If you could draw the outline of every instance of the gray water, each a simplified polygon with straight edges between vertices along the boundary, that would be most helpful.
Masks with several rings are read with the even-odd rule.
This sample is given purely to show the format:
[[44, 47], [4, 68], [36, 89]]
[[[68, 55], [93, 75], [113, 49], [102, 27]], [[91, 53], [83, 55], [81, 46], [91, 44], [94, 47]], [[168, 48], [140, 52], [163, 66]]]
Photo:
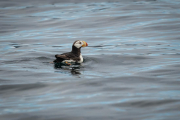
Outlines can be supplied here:
[[[0, 120], [179, 120], [180, 118], [180, 0], [122, 0], [118, 1], [98, 0], [85, 1], [77, 0], [44, 0], [40, 1], [34, 0], [29, 1], [17, 0], [1, 0], [0, 3]], [[81, 65], [61, 68], [56, 68], [53, 64], [49, 63], [55, 59], [53, 55], [71, 51], [72, 43], [76, 40], [83, 40], [87, 42], [89, 46], [81, 49], [85, 61]]]

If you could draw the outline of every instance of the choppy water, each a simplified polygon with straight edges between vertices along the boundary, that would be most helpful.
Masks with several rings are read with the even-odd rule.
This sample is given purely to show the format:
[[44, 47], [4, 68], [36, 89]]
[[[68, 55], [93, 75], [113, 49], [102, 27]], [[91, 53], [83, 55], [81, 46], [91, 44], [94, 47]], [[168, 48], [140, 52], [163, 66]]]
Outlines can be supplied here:
[[[0, 1], [0, 101], [0, 119], [3, 120], [179, 120], [180, 118], [180, 19], [180, 0], [132, 0], [110, 1], [100, 0], [88, 1], [68, 0], [57, 1], [53, 0], [39, 1], [33, 0], [29, 1], [15, 0]], [[53, 55], [71, 51], [71, 44], [78, 39], [86, 41], [90, 46], [82, 49], [82, 53], [84, 57], [85, 61], [81, 66], [61, 69], [54, 68], [54, 65], [49, 63], [55, 59]]]

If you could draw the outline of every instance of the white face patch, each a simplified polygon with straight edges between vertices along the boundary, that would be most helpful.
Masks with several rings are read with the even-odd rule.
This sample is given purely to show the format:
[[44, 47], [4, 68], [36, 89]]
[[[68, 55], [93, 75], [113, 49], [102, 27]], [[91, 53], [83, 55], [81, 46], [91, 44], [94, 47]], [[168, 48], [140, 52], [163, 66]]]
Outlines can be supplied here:
[[74, 45], [77, 49], [78, 48], [82, 47], [83, 43], [83, 42], [79, 40], [75, 42]]

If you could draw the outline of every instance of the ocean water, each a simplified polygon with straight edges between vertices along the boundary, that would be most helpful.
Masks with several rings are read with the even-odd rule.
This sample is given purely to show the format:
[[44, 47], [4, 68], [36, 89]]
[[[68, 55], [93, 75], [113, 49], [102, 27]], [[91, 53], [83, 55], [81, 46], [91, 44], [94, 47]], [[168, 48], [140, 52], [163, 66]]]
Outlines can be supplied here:
[[[0, 120], [179, 120], [180, 118], [180, 0], [90, 0], [43, 0], [39, 1], [35, 0], [28, 1], [18, 0], [1, 0], [0, 3], [0, 98]], [[80, 65], [60, 68], [55, 67], [51, 62], [56, 58], [53, 55], [71, 51], [72, 43], [76, 40], [83, 40], [87, 42], [89, 46], [82, 49], [82, 54], [84, 58], [84, 62]]]

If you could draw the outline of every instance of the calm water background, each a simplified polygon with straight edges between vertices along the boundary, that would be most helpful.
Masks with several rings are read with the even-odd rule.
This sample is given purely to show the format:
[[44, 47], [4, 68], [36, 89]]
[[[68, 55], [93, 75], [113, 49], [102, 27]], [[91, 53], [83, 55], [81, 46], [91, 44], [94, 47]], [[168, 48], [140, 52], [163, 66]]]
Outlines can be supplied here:
[[[40, 1], [34, 0], [29, 1], [17, 0], [1, 0], [0, 3], [0, 119], [3, 120], [179, 120], [180, 118], [180, 0], [122, 0], [118, 1], [94, 0], [89, 1], [67, 0], [44, 0]], [[84, 63], [79, 66], [68, 67], [60, 69], [49, 63], [55, 59], [53, 55], [71, 51], [71, 44], [78, 39], [86, 41], [90, 46], [81, 49], [85, 60]]]

